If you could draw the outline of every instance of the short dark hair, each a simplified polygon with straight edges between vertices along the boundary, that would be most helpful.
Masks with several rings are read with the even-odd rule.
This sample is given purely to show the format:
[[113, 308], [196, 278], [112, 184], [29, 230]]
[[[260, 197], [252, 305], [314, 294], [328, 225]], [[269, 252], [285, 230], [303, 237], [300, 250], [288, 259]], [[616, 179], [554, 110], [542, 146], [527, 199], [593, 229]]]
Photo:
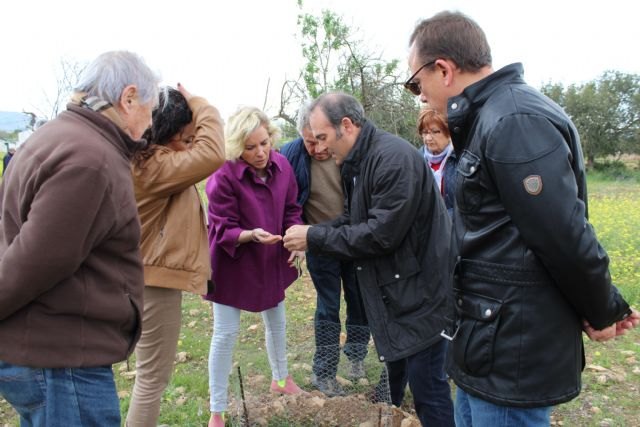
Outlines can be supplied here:
[[486, 38], [485, 34], [478, 24], [470, 18], [459, 12], [443, 11], [430, 18], [419, 22], [411, 35], [409, 45], [414, 45], [420, 62], [428, 62], [439, 58], [450, 59], [463, 71], [474, 72], [492, 63], [491, 50]]
[[362, 127], [365, 120], [364, 110], [363, 107], [355, 97], [342, 92], [331, 92], [322, 95], [312, 102], [309, 108], [309, 112], [313, 112], [317, 108], [322, 110], [331, 124], [334, 128], [339, 136], [341, 136], [340, 129], [341, 122], [344, 117], [349, 118], [356, 127]]

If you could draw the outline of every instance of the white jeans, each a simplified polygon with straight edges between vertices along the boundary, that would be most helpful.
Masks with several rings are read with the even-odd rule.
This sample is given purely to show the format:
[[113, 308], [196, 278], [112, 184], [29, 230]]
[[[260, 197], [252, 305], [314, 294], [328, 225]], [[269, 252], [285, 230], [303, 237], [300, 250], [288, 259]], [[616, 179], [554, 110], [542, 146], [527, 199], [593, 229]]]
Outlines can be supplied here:
[[[221, 412], [226, 411], [228, 402], [227, 392], [234, 348], [239, 331], [241, 310], [236, 308], [220, 304], [213, 303], [213, 333], [209, 355], [209, 372], [210, 406], [211, 412]], [[286, 349], [286, 318], [284, 300], [275, 307], [261, 312], [265, 328], [265, 338], [268, 357], [272, 373], [272, 380], [283, 380], [288, 376]]]

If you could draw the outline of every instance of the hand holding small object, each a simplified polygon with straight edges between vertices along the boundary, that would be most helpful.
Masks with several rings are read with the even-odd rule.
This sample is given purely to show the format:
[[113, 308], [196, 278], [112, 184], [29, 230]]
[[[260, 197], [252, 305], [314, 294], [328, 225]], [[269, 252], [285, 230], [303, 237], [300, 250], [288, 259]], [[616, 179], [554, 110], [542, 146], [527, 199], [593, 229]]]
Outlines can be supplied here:
[[254, 242], [264, 244], [274, 244], [282, 240], [282, 236], [272, 234], [266, 231], [261, 228], [256, 228], [251, 231], [251, 240]]

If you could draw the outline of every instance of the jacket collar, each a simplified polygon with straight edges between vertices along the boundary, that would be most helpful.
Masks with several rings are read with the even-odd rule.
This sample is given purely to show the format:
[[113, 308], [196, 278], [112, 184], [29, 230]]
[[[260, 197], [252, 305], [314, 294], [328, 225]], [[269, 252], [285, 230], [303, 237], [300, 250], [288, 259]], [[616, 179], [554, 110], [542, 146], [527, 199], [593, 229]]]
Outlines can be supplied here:
[[292, 141], [293, 146], [295, 146], [297, 150], [299, 150], [302, 155], [305, 155], [309, 157], [309, 155], [304, 145], [304, 141], [302, 137], [299, 137]]
[[447, 107], [448, 123], [454, 145], [457, 151], [463, 149], [466, 143], [470, 127], [474, 120], [478, 110], [497, 89], [507, 84], [525, 84], [523, 77], [524, 71], [521, 63], [514, 63], [506, 66], [473, 84], [466, 87], [460, 95], [449, 98]]
[[127, 160], [131, 160], [136, 151], [143, 149], [148, 145], [144, 139], [138, 141], [134, 140], [126, 133], [107, 115], [102, 112], [98, 112], [88, 108], [70, 102], [67, 106], [67, 112], [81, 116], [85, 120], [95, 125], [96, 130], [105, 137]]
[[344, 161], [342, 167], [342, 173], [353, 176], [357, 176], [359, 173], [361, 164], [367, 156], [376, 130], [376, 128], [372, 123], [365, 119], [357, 139], [352, 149]]

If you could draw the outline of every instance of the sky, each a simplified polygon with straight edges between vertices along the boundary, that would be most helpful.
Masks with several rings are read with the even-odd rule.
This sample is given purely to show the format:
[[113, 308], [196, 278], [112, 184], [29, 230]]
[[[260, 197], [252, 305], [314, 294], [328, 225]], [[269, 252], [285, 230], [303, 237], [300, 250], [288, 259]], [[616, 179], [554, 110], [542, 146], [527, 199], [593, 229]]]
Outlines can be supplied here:
[[[0, 67], [0, 111], [32, 111], [45, 116], [50, 109], [46, 99], [53, 97], [61, 61], [87, 63], [104, 51], [124, 49], [138, 53], [166, 84], [182, 83], [193, 94], [203, 96], [219, 108], [224, 119], [242, 105], [264, 106], [269, 115], [277, 112], [279, 93], [284, 80], [296, 78], [303, 63], [296, 19], [300, 11], [295, 0], [182, 0], [178, 1], [112, 0], [105, 2], [70, 0], [3, 0], [0, 6], [0, 44], [2, 48]], [[524, 64], [526, 80], [536, 88], [545, 83], [580, 84], [597, 78], [607, 69], [640, 75], [640, 56], [637, 49], [640, 33], [637, 21], [640, 4], [624, 0], [593, 1], [529, 0], [514, 2], [494, 0], [459, 0], [432, 2], [425, 0], [395, 0], [386, 2], [367, 0], [305, 0], [302, 12], [318, 14], [324, 8], [339, 14], [371, 51], [379, 53], [386, 59], [399, 59], [404, 72], [407, 67], [408, 39], [416, 23], [444, 9], [461, 11], [477, 21], [484, 30], [492, 49], [494, 70], [516, 61]]]

